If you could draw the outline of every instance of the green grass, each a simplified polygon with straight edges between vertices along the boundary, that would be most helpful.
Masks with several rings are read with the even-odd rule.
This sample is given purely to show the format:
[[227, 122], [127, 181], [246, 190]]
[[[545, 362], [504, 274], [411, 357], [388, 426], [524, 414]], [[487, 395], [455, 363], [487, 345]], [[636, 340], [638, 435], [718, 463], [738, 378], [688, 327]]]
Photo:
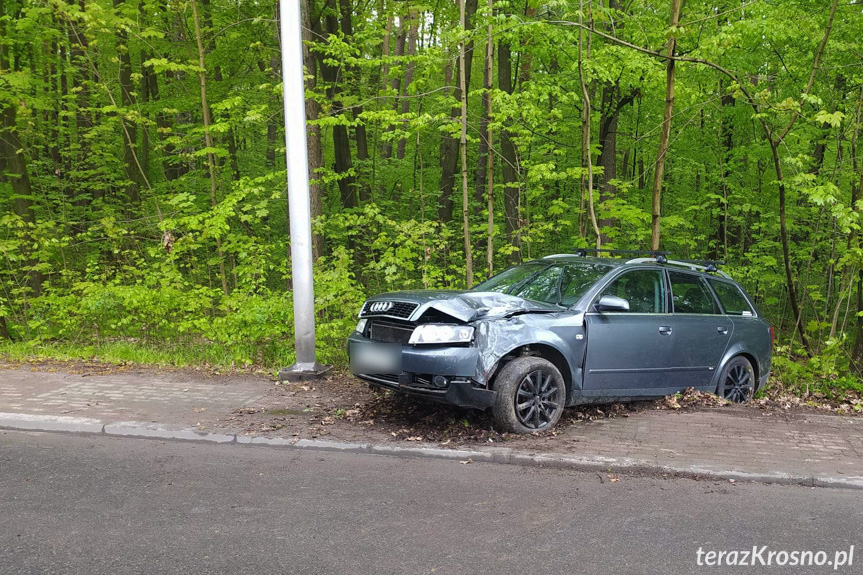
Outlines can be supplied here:
[[294, 349], [254, 349], [234, 348], [230, 349], [218, 344], [202, 343], [196, 344], [158, 345], [127, 341], [117, 341], [83, 345], [64, 342], [41, 343], [1, 341], [0, 346], [0, 355], [8, 361], [96, 361], [114, 364], [132, 363], [160, 367], [209, 367], [219, 369], [264, 370], [274, 372], [294, 362]]

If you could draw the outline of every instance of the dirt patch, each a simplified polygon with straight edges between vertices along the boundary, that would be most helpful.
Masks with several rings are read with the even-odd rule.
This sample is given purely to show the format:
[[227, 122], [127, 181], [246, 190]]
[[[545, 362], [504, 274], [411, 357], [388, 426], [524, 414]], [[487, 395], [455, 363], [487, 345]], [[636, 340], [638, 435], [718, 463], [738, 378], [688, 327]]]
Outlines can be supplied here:
[[649, 410], [677, 411], [719, 408], [730, 404], [714, 395], [688, 389], [683, 393], [660, 400], [574, 407], [566, 409], [561, 420], [553, 430], [527, 435], [510, 434], [496, 430], [490, 413], [421, 401], [388, 391], [376, 390], [350, 375], [336, 374], [314, 383], [299, 383], [274, 386], [258, 405], [237, 410], [218, 423], [236, 432], [308, 438], [330, 438], [342, 440], [369, 442], [421, 442], [452, 446], [519, 442], [524, 445], [553, 438], [577, 426], [611, 418], [630, 417]]
[[40, 372], [53, 373], [60, 372], [83, 375], [106, 375], [124, 372], [136, 367], [135, 364], [112, 364], [95, 361], [84, 361], [76, 360], [62, 361], [58, 360], [28, 361], [27, 362], [0, 360], [0, 370], [7, 370], [28, 369], [32, 372]]

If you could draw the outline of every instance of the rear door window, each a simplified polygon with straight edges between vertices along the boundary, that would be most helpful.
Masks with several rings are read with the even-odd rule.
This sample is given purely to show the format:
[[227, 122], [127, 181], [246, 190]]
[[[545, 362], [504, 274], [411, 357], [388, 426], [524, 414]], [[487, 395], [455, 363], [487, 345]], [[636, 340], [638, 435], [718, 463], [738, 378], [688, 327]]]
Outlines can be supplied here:
[[689, 314], [721, 314], [720, 309], [703, 278], [691, 274], [669, 271], [673, 301], [674, 313]]
[[754, 311], [738, 287], [731, 283], [714, 280], [710, 280], [710, 283], [718, 297], [726, 314], [730, 315], [749, 316], [754, 315]]

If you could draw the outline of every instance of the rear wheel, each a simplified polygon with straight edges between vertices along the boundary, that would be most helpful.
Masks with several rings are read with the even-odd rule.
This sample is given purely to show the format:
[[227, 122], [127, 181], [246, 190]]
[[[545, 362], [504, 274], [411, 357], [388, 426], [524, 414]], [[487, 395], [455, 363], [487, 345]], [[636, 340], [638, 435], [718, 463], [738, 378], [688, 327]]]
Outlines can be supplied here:
[[726, 365], [721, 373], [717, 391], [717, 395], [727, 400], [737, 403], [744, 403], [752, 399], [754, 394], [756, 377], [751, 362], [743, 356], [738, 356], [731, 359]]
[[506, 431], [517, 433], [529, 433], [551, 429], [559, 420], [563, 412], [566, 393], [564, 380], [558, 369], [549, 361], [539, 357], [526, 356], [517, 358], [506, 364], [498, 375], [494, 387], [496, 393], [493, 411], [495, 423]]

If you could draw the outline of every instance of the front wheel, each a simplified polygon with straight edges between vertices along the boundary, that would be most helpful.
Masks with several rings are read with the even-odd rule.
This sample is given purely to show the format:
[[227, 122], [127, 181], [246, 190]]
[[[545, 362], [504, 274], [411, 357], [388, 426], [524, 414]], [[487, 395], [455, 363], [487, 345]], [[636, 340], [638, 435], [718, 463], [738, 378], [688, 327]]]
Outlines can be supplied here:
[[494, 387], [496, 393], [493, 411], [495, 423], [506, 431], [517, 433], [529, 433], [551, 429], [559, 421], [564, 408], [566, 392], [563, 378], [559, 370], [549, 361], [539, 357], [526, 356], [515, 359], [506, 364], [498, 375]]
[[744, 357], [738, 356], [730, 360], [726, 365], [721, 372], [717, 391], [717, 395], [727, 400], [737, 403], [744, 403], [753, 398], [756, 380], [754, 370], [750, 361]]

